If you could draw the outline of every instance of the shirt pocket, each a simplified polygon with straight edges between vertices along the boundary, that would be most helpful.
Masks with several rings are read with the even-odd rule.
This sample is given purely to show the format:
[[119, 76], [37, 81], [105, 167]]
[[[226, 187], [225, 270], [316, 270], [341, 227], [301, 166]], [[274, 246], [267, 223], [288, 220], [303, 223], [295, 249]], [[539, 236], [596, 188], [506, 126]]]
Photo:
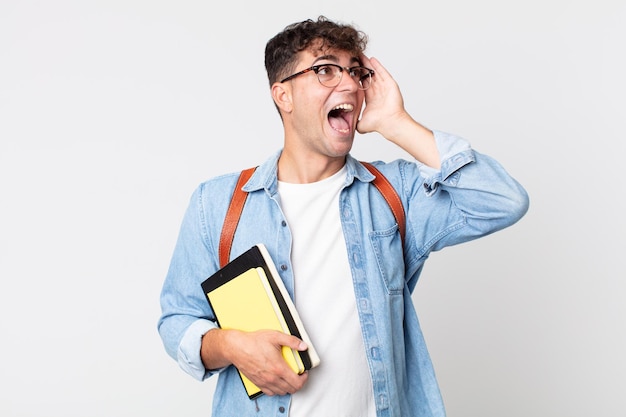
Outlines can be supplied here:
[[388, 294], [391, 295], [402, 295], [405, 285], [404, 274], [405, 270], [404, 265], [403, 251], [401, 239], [397, 223], [392, 227], [385, 230], [374, 231], [370, 233], [370, 238], [380, 276], [381, 276]]

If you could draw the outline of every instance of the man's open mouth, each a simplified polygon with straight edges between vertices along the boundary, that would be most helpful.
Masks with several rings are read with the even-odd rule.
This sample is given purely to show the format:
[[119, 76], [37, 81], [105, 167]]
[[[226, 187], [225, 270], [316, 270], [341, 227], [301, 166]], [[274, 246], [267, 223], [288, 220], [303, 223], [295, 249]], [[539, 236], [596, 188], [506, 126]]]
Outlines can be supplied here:
[[351, 131], [352, 119], [352, 112], [355, 107], [351, 104], [344, 103], [336, 106], [329, 112], [328, 117], [329, 122], [331, 127], [335, 130], [341, 133], [348, 133]]

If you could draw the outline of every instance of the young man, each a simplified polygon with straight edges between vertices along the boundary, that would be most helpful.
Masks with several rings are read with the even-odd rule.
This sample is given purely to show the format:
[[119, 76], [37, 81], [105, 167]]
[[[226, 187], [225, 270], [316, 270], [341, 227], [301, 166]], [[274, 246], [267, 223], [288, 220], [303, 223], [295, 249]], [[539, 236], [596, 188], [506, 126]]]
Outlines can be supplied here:
[[[410, 296], [430, 252], [486, 235], [516, 223], [527, 211], [528, 198], [523, 188], [494, 160], [473, 150], [464, 139], [423, 127], [406, 112], [397, 83], [377, 59], [365, 57], [366, 35], [352, 27], [320, 18], [290, 25], [267, 43], [265, 60], [272, 96], [284, 126], [284, 147], [259, 167], [243, 188], [249, 194], [232, 244], [231, 259], [258, 243], [266, 244], [321, 359], [321, 365], [299, 376], [293, 372], [280, 355], [281, 345], [305, 351], [307, 346], [295, 337], [272, 331], [246, 332], [219, 329], [199, 284], [219, 269], [218, 246], [224, 218], [239, 172], [221, 176], [201, 184], [195, 191], [183, 222], [161, 297], [162, 313], [158, 327], [166, 349], [185, 371], [201, 381], [218, 372], [220, 376], [213, 402], [215, 416], [336, 416], [381, 417], [444, 416], [443, 403]], [[404, 242], [388, 205], [371, 183], [374, 176], [349, 154], [356, 133], [377, 132], [410, 154], [415, 160], [374, 163], [397, 190], [406, 214], [406, 234]], [[267, 394], [248, 400], [235, 366]]]

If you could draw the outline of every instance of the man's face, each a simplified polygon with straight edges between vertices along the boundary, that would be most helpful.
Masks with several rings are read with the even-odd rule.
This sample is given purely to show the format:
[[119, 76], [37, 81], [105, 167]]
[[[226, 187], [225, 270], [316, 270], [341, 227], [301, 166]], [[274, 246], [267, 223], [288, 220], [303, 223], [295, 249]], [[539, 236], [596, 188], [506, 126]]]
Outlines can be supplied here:
[[[364, 98], [364, 93], [346, 71], [343, 71], [340, 82], [334, 87], [328, 87], [321, 84], [317, 75], [313, 70], [286, 82], [290, 83], [293, 109], [285, 118], [286, 124], [286, 146], [296, 146], [298, 150], [333, 158], [345, 156], [350, 150], [353, 143], [357, 122], [361, 111]], [[344, 51], [328, 50], [315, 54], [310, 50], [306, 50], [300, 53], [300, 58], [295, 73], [315, 65], [328, 64], [336, 64], [345, 68], [360, 65], [359, 59]]]

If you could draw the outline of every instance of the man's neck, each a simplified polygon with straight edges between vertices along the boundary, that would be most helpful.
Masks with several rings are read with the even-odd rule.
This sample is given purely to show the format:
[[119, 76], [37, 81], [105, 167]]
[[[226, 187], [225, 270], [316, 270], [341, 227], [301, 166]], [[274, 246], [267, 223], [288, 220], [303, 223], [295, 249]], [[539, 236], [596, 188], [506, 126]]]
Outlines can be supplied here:
[[320, 181], [331, 176], [339, 171], [345, 164], [346, 160], [345, 156], [334, 158], [319, 156], [297, 156], [289, 152], [284, 150], [278, 161], [278, 180], [283, 182], [292, 183], [311, 183]]

